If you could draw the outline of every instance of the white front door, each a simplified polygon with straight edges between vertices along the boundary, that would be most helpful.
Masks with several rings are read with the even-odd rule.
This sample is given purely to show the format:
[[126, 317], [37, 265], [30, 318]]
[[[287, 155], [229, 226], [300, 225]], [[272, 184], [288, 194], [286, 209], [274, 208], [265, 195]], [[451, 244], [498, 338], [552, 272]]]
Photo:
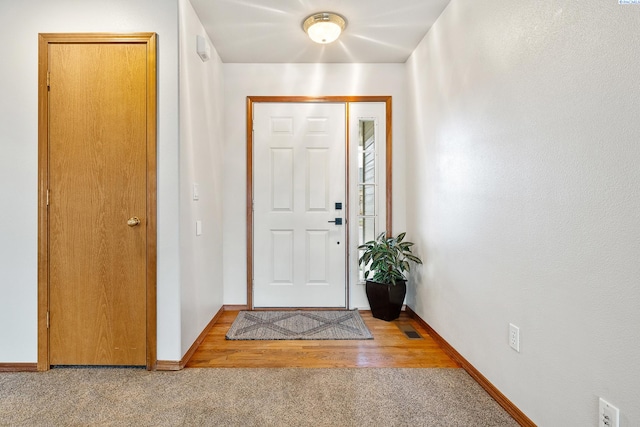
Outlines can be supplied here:
[[253, 162], [254, 226], [254, 272], [253, 295], [254, 307], [346, 307], [346, 152], [346, 104], [316, 103], [255, 103], [254, 108]]

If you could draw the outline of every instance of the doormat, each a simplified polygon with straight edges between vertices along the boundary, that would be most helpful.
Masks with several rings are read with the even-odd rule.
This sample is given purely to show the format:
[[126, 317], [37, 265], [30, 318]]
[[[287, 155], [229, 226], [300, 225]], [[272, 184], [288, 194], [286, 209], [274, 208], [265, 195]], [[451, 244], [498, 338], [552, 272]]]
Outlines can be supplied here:
[[372, 335], [364, 323], [358, 311], [241, 311], [226, 335], [226, 339], [231, 340], [354, 340], [373, 339]]

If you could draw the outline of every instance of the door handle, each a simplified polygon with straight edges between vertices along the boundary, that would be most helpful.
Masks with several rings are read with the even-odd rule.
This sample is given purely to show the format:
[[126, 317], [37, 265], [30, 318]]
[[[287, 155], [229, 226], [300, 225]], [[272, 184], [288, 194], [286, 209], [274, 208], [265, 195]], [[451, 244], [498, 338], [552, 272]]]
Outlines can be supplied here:
[[127, 224], [129, 227], [133, 227], [138, 226], [141, 222], [139, 218], [134, 216], [135, 217], [132, 217], [127, 220]]
[[344, 219], [340, 218], [335, 218], [335, 220], [329, 221], [327, 222], [331, 223], [335, 223], [335, 225], [342, 225], [342, 220]]

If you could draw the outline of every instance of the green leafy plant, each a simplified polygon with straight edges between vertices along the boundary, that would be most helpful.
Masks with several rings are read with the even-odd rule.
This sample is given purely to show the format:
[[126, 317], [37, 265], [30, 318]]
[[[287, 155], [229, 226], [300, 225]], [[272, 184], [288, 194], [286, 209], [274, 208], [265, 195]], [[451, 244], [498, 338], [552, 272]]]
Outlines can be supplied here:
[[392, 284], [395, 285], [397, 280], [406, 280], [406, 272], [410, 271], [410, 262], [414, 262], [417, 264], [422, 264], [421, 259], [414, 255], [410, 248], [415, 244], [404, 240], [406, 233], [401, 233], [396, 237], [387, 237], [384, 231], [374, 240], [365, 243], [357, 248], [364, 251], [359, 259], [359, 265], [365, 266], [365, 279], [369, 280], [369, 275], [373, 273], [371, 280], [380, 283]]

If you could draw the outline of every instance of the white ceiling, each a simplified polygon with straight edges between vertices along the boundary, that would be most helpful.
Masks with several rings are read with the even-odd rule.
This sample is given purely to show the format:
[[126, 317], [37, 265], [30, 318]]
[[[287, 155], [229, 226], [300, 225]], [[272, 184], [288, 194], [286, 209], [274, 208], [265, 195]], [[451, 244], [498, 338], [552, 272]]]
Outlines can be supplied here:
[[[447, 5], [450, 0], [190, 0], [223, 62], [228, 63], [315, 63], [319, 62], [342, 63], [402, 63], [406, 60]], [[312, 42], [302, 30], [302, 23], [308, 15], [326, 11], [338, 13], [346, 18], [347, 26], [340, 39], [330, 45], [320, 45]]]

